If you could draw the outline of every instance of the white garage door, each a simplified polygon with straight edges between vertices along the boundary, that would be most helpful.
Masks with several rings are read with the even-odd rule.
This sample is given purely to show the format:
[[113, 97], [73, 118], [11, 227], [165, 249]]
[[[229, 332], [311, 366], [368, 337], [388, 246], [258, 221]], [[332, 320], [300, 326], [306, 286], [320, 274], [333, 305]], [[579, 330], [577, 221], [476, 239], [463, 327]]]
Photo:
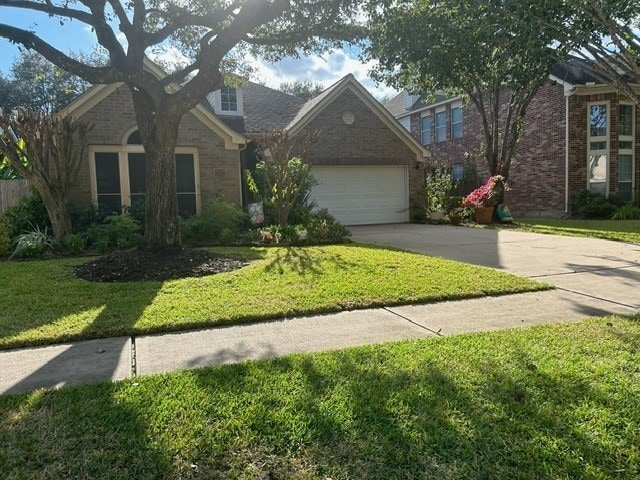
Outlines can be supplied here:
[[317, 204], [318, 208], [327, 208], [330, 214], [345, 225], [357, 225], [407, 222], [409, 218], [408, 207], [408, 180], [407, 167], [403, 166], [313, 166], [311, 172], [319, 184], [312, 189], [312, 197]]

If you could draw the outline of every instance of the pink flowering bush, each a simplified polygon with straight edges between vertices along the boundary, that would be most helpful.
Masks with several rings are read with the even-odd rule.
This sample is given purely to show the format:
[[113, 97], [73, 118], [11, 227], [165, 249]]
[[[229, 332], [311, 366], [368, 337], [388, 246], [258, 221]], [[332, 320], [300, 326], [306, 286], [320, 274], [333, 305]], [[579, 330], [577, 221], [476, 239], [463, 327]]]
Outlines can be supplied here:
[[486, 183], [473, 191], [463, 200], [462, 205], [464, 207], [489, 207], [497, 205], [504, 191], [507, 190], [507, 183], [505, 178], [501, 175], [494, 175], [488, 179]]

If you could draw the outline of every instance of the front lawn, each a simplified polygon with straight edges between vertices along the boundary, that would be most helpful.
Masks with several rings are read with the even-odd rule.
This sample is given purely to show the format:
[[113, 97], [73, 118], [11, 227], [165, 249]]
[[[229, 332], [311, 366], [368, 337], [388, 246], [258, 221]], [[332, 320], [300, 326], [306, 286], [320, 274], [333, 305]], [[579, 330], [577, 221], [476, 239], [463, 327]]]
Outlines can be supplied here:
[[551, 287], [526, 279], [489, 269], [403, 251], [355, 245], [321, 247], [217, 249], [220, 254], [251, 259], [250, 265], [235, 271], [204, 277], [161, 282], [95, 283], [74, 278], [72, 268], [88, 259], [69, 259], [27, 262], [3, 262], [0, 266], [2, 308], [0, 312], [0, 349], [72, 340], [147, 333], [246, 322], [256, 320], [369, 307], [456, 299], [537, 290]]
[[0, 397], [0, 470], [5, 478], [55, 479], [78, 478], [119, 479], [123, 478], [292, 479], [635, 479], [640, 478], [640, 360], [640, 315], [633, 318], [608, 317], [576, 323], [389, 344], [211, 368], [52, 391]]
[[640, 220], [572, 220], [538, 219], [518, 219], [518, 228], [530, 232], [597, 238], [640, 244]]

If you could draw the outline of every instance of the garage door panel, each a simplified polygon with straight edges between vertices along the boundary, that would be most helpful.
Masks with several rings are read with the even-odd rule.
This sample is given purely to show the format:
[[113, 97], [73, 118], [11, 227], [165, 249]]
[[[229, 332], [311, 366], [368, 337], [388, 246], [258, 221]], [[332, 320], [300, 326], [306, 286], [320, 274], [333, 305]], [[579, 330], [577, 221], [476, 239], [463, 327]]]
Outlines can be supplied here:
[[312, 197], [319, 208], [327, 208], [332, 215], [346, 225], [385, 223], [399, 223], [408, 221], [408, 184], [406, 167], [390, 166], [317, 166], [312, 168], [312, 173], [319, 184], [312, 189]]

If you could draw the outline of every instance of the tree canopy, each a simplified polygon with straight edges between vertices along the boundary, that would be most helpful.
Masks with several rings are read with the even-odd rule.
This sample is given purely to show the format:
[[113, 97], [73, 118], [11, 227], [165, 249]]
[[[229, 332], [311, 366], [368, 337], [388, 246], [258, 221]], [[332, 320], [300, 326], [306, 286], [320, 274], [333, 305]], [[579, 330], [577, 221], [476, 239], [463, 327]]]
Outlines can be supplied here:
[[371, 9], [373, 31], [368, 52], [370, 57], [379, 59], [379, 68], [374, 72], [378, 79], [387, 81], [396, 88], [404, 88], [410, 91], [432, 93], [443, 91], [451, 95], [463, 95], [476, 107], [482, 118], [485, 141], [484, 150], [490, 172], [507, 176], [521, 132], [523, 119], [530, 101], [548, 77], [554, 58], [549, 52], [554, 40], [553, 32], [539, 29], [540, 21], [556, 22], [564, 13], [555, 0], [542, 0], [535, 2], [522, 2], [518, 0], [489, 0], [481, 2], [474, 0], [386, 0]]
[[[27, 0], [0, 0], [0, 13], [4, 7], [20, 8], [32, 14], [37, 12], [57, 18], [63, 23], [70, 20], [82, 23], [94, 32], [98, 43], [108, 53], [109, 61], [106, 65], [90, 65], [57, 49], [37, 32], [0, 22], [0, 36], [36, 51], [58, 67], [93, 84], [125, 83], [131, 92], [138, 125], [147, 157], [147, 179], [145, 229], [145, 247], [152, 249], [171, 248], [180, 244], [174, 157], [179, 124], [183, 115], [197, 105], [205, 95], [224, 86], [225, 73], [236, 70], [247, 53], [261, 54], [270, 59], [322, 50], [362, 36], [357, 2], [350, 0], [193, 0], [186, 2], [179, 0]], [[150, 52], [175, 48], [184, 54], [185, 61], [174, 72], [160, 78], [145, 67], [145, 58]]]
[[314, 82], [309, 80], [297, 80], [290, 82], [283, 82], [280, 84], [278, 89], [283, 92], [306, 100], [310, 100], [320, 94], [325, 88], [323, 84], [318, 82]]

